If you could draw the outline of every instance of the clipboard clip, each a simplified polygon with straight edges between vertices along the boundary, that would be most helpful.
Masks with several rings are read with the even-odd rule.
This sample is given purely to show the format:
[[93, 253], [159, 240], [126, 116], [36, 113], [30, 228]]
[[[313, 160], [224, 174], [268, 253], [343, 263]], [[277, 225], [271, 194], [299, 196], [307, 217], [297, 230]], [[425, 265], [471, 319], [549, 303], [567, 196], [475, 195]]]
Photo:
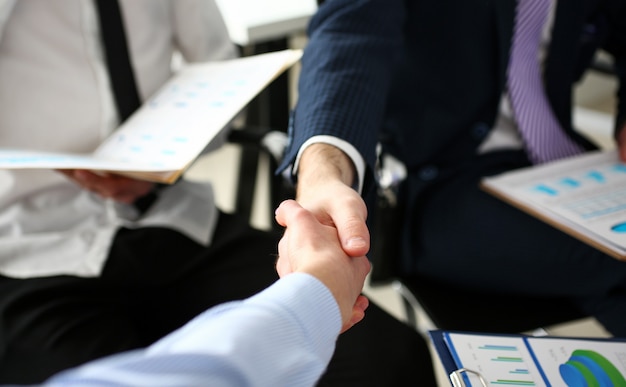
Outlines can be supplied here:
[[483, 377], [479, 372], [464, 368], [459, 368], [461, 369], [456, 370], [449, 374], [449, 378], [451, 382], [453, 387], [467, 387], [463, 379], [463, 374], [472, 374], [477, 376], [482, 386], [483, 387], [487, 387], [487, 383]]

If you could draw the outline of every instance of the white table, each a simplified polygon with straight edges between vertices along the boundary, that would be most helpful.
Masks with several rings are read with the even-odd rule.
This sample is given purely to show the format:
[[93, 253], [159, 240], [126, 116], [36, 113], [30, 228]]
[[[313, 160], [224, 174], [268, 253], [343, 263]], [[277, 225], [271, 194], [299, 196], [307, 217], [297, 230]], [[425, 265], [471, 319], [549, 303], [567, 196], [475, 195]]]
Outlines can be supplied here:
[[243, 46], [284, 38], [300, 32], [304, 31], [310, 18], [317, 10], [317, 0], [215, 0], [221, 11], [228, 28], [230, 36], [234, 43]]

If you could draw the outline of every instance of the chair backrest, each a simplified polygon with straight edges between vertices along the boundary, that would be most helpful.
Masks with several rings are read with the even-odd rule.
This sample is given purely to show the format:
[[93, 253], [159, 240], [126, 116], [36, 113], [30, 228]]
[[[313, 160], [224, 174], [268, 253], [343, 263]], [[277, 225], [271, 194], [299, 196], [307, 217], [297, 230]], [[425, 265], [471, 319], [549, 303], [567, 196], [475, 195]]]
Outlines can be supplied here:
[[[246, 127], [230, 130], [228, 137], [229, 142], [241, 146], [241, 151], [234, 209], [235, 212], [251, 217], [255, 203], [263, 205], [267, 211], [267, 221], [276, 230], [280, 229], [279, 225], [274, 221], [274, 211], [282, 200], [294, 197], [293, 188], [287, 180], [275, 172], [282, 157], [287, 141], [287, 136], [285, 132], [264, 127]], [[262, 179], [267, 178], [268, 184], [267, 198], [265, 203], [259, 203], [256, 195], [259, 173]], [[259, 162], [260, 158], [265, 158], [268, 162], [263, 171]]]
[[[370, 227], [372, 242], [372, 248], [369, 257], [372, 262], [372, 271], [370, 275], [370, 286], [389, 284], [397, 291], [402, 298], [408, 322], [420, 331], [425, 331], [418, 324], [417, 314], [423, 311], [434, 326], [429, 328], [499, 333], [515, 333], [531, 331], [583, 318], [589, 317], [576, 308], [570, 300], [560, 297], [543, 297], [483, 291], [419, 275], [405, 276], [400, 270], [399, 260], [401, 256], [400, 235], [401, 219], [404, 213], [402, 186], [398, 187], [396, 182], [390, 188], [389, 181], [383, 177], [390, 175], [398, 176], [398, 161], [394, 158], [382, 157], [377, 175], [379, 181], [376, 198], [370, 200]], [[385, 174], [388, 163], [383, 161], [393, 160], [393, 172]], [[385, 184], [381, 184], [380, 180], [385, 180]]]

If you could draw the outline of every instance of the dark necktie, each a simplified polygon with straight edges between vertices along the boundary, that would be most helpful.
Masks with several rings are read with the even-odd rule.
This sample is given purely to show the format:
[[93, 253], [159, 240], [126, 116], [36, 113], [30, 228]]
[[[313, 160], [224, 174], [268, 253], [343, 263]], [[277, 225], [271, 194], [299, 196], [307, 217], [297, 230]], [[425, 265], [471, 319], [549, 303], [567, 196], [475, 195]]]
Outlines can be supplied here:
[[516, 121], [530, 159], [534, 163], [542, 163], [575, 155], [582, 152], [583, 148], [572, 140], [562, 129], [551, 107], [543, 88], [542, 75], [538, 56], [542, 32], [550, 7], [550, 0], [518, 0], [514, 33], [508, 72], [508, 84], [511, 103]]
[[[106, 65], [113, 91], [116, 106], [120, 121], [124, 121], [141, 105], [130, 60], [126, 36], [118, 0], [95, 0], [99, 17], [101, 35], [105, 53]], [[133, 204], [140, 213], [147, 211], [157, 198], [157, 192], [159, 185], [146, 195], [136, 200]]]
[[136, 87], [134, 75], [129, 56], [125, 31], [119, 4], [117, 0], [95, 0], [99, 17], [101, 35], [105, 52], [106, 63], [115, 99], [116, 106], [119, 116], [121, 122], [127, 119], [140, 105], [140, 101]]

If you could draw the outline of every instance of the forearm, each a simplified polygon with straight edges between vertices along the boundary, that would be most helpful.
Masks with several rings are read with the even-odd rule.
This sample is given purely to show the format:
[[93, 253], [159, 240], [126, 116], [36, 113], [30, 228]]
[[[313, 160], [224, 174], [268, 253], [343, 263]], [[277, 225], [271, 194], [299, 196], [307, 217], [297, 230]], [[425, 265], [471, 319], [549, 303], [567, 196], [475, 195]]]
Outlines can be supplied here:
[[166, 385], [195, 386], [238, 385], [245, 381], [245, 385], [262, 387], [271, 386], [313, 385], [323, 372], [332, 355], [341, 324], [339, 309], [329, 289], [312, 276], [299, 273], [287, 277], [255, 296], [245, 301], [221, 305], [201, 314], [183, 327], [148, 348], [102, 359], [62, 373], [49, 380], [44, 386], [127, 385]]

